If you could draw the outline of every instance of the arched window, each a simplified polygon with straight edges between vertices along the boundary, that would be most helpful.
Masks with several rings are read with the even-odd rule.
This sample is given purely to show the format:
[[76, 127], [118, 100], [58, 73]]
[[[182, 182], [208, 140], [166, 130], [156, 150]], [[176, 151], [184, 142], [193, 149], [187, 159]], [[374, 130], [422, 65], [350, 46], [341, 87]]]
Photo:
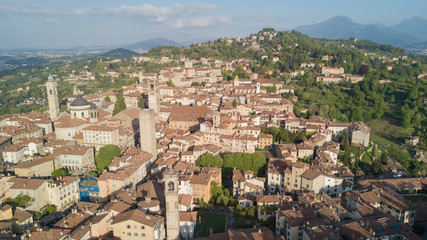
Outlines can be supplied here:
[[93, 112], [91, 112], [91, 118], [95, 117], [94, 116]]
[[50, 89], [49, 92], [50, 95], [52, 95], [52, 89]]
[[174, 189], [174, 183], [173, 182], [169, 182], [168, 185], [168, 189], [169, 191], [173, 191]]
[[84, 117], [84, 112], [83, 113], [82, 111], [81, 116]]
[[153, 90], [154, 90], [154, 84], [150, 84], [150, 89]]

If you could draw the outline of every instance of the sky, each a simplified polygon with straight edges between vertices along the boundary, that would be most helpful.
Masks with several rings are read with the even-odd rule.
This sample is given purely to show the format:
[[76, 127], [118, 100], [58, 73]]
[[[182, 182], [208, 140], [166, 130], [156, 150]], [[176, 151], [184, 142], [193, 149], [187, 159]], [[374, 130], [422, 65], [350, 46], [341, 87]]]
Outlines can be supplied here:
[[427, 0], [360, 0], [356, 1], [344, 0], [279, 0], [275, 1], [265, 0], [224, 0], [212, 1], [130, 0], [0, 0], [0, 49], [39, 48], [65, 48], [81, 46], [87, 47], [106, 46], [122, 46], [152, 38], [161, 37], [173, 40], [181, 43], [198, 42], [221, 37], [245, 37], [252, 33], [256, 33], [264, 27], [273, 27], [277, 30], [286, 30], [302, 25], [317, 23], [335, 16], [347, 16], [357, 23], [393, 25], [416, 16], [427, 19]]

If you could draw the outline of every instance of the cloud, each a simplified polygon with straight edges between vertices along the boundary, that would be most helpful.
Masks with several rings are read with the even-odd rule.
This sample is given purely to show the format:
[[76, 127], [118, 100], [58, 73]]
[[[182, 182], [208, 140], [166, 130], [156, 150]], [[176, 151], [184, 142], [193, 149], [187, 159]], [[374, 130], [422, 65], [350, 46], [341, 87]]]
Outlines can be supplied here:
[[189, 28], [200, 28], [212, 26], [222, 23], [228, 24], [231, 23], [231, 18], [228, 16], [220, 16], [218, 17], [194, 18], [175, 21], [175, 23], [173, 27], [178, 29]]
[[135, 6], [125, 5], [113, 8], [81, 8], [65, 9], [47, 8], [36, 5], [30, 7], [21, 5], [13, 5], [9, 4], [5, 5], [0, 5], [0, 13], [29, 14], [65, 15], [70, 16], [88, 16], [93, 15], [125, 17], [142, 17], [155, 22], [163, 22], [172, 17], [181, 16], [189, 17], [206, 12], [215, 8], [215, 4], [195, 3], [190, 3], [186, 4], [174, 4], [169, 6], [157, 7], [150, 4], [143, 4]]
[[42, 20], [44, 21], [44, 22], [48, 24], [59, 25], [59, 21], [53, 18], [46, 18]]

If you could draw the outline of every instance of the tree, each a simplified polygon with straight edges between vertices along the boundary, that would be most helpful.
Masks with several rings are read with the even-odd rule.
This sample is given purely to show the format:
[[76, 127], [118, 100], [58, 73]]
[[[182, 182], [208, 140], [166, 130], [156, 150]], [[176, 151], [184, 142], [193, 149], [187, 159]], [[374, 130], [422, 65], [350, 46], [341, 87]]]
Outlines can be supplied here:
[[238, 103], [236, 99], [235, 98], [232, 102], [232, 106], [235, 107], [239, 104]]
[[415, 88], [414, 86], [410, 92], [409, 91], [408, 97], [409, 99], [414, 100], [418, 99], [419, 94], [418, 89], [419, 88], [415, 86]]
[[198, 166], [207, 166], [221, 168], [223, 167], [223, 160], [220, 156], [216, 155], [215, 156], [209, 153], [205, 153], [207, 154], [202, 155], [200, 159], [197, 163]]
[[111, 100], [109, 96], [106, 96], [104, 99], [105, 102], [111, 102]]
[[234, 168], [241, 170], [248, 170], [253, 171], [254, 175], [257, 176], [263, 173], [263, 169], [264, 169], [266, 163], [266, 159], [264, 155], [260, 153], [251, 153], [253, 154], [245, 153], [246, 154], [240, 153], [236, 153], [238, 154], [227, 154], [224, 159], [224, 167], [231, 169]]
[[387, 155], [384, 151], [381, 153], [380, 160], [381, 164], [384, 165], [388, 163], [388, 159]]
[[30, 201], [31, 203], [32, 199], [30, 196], [26, 195], [18, 195], [18, 196], [14, 198], [13, 202], [18, 206], [26, 206]]
[[373, 160], [371, 168], [372, 172], [375, 176], [377, 176], [382, 172], [381, 167], [382, 165], [379, 159], [374, 159], [376, 160]]
[[307, 87], [312, 86], [315, 82], [315, 80], [311, 72], [308, 72], [302, 76], [301, 79], [301, 85]]
[[173, 80], [169, 79], [167, 85], [169, 87], [174, 87], [175, 86], [172, 81]]
[[372, 159], [373, 161], [376, 157], [376, 150], [377, 152], [376, 147], [376, 143], [374, 143], [372, 149]]
[[126, 106], [123, 95], [123, 90], [121, 89], [117, 91], [116, 92], [116, 96], [117, 100], [114, 107], [113, 114], [112, 114], [113, 116], [122, 111], [126, 109]]
[[145, 102], [144, 98], [140, 98], [142, 99], [139, 99], [138, 106], [140, 108], [145, 108]]
[[359, 69], [358, 73], [359, 75], [363, 75], [367, 74], [369, 69], [368, 66], [369, 65], [363, 64]]
[[96, 167], [98, 173], [101, 174], [104, 169], [108, 169], [108, 167], [114, 157], [119, 156], [121, 155], [121, 151], [119, 147], [115, 145], [109, 145], [105, 146], [101, 148], [100, 149], [98, 153], [95, 157], [95, 161]]
[[61, 168], [62, 169], [57, 169], [52, 172], [51, 174], [54, 179], [55, 179], [61, 176], [62, 177], [66, 176], [67, 174], [65, 170]]
[[206, 209], [207, 207], [206, 201], [205, 203], [202, 199], [202, 201], [200, 201], [199, 205], [200, 209]]
[[223, 195], [219, 195], [221, 196], [218, 196], [215, 203], [217, 204], [215, 205], [218, 205], [227, 206], [229, 201], [229, 198]]
[[402, 126], [405, 128], [410, 128], [411, 126], [411, 113], [410, 115], [409, 111], [408, 111], [404, 113], [402, 122]]

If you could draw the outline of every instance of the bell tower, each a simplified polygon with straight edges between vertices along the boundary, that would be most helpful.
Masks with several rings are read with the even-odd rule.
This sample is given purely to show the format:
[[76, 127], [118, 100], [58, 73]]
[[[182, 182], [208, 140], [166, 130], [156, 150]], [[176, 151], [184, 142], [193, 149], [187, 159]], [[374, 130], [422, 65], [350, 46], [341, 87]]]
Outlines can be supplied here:
[[59, 107], [58, 97], [57, 88], [57, 82], [53, 79], [52, 75], [49, 75], [48, 80], [46, 83], [47, 93], [49, 109], [50, 118], [51, 120], [55, 120], [59, 115], [60, 112]]
[[158, 83], [158, 79], [157, 78], [155, 79], [150, 79], [148, 82], [148, 103], [149, 109], [153, 109], [156, 116], [157, 117], [158, 117], [160, 110], [160, 95]]
[[179, 240], [179, 233], [180, 229], [179, 224], [179, 213], [178, 190], [178, 173], [171, 169], [166, 169], [164, 177], [165, 190], [166, 210], [166, 234], [168, 240]]

